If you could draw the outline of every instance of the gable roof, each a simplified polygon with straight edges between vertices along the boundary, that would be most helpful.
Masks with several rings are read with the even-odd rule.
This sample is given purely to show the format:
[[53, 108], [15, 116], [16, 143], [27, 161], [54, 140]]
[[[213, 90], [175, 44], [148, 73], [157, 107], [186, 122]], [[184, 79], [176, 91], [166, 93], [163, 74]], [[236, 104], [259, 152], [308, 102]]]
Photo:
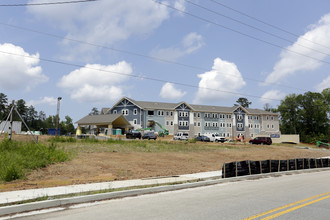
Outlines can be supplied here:
[[130, 124], [124, 116], [120, 114], [102, 114], [100, 115], [88, 115], [77, 121], [76, 124], [81, 125], [106, 125], [111, 124], [115, 121], [120, 118], [129, 124]]
[[245, 108], [241, 106], [226, 107], [218, 106], [203, 105], [189, 104], [183, 101], [176, 103], [157, 102], [143, 101], [137, 101], [130, 98], [124, 97], [123, 97], [115, 104], [110, 108], [106, 111], [108, 112], [110, 111], [121, 102], [125, 99], [126, 99], [131, 102], [137, 106], [141, 109], [146, 110], [154, 110], [156, 109], [172, 111], [177, 107], [182, 104], [184, 104], [191, 108], [193, 111], [200, 112], [204, 112], [225, 113], [230, 114], [232, 113], [238, 108], [240, 107], [249, 114], [275, 115], [279, 115], [276, 113], [274, 113], [259, 109], [255, 109]]

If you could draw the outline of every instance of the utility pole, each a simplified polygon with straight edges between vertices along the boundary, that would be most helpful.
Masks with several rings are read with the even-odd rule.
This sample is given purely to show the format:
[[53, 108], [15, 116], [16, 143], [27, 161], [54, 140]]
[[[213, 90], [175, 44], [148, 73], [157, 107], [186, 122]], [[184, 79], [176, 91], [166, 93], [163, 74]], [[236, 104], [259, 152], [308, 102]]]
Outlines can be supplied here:
[[10, 118], [9, 129], [9, 133], [8, 136], [10, 142], [12, 138], [12, 133], [13, 119], [13, 113], [12, 109], [14, 108], [15, 102], [13, 99], [12, 104], [12, 108], [10, 114]]
[[59, 120], [59, 116], [60, 106], [60, 102], [62, 98], [63, 97], [58, 97], [57, 102], [57, 107], [56, 122], [56, 137], [58, 134]]

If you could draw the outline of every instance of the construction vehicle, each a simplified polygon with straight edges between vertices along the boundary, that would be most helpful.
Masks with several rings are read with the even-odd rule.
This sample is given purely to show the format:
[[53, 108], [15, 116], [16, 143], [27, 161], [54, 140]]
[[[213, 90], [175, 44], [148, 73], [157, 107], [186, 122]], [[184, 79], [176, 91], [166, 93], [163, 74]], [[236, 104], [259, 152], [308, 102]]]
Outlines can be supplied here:
[[164, 137], [165, 135], [169, 135], [169, 133], [168, 129], [167, 129], [159, 123], [156, 121], [152, 120], [148, 120], [148, 124], [147, 122], [148, 127], [146, 128], [137, 129], [135, 130], [140, 131], [153, 130], [153, 127], [156, 125], [158, 125], [162, 130], [158, 132], [158, 136], [160, 137]]

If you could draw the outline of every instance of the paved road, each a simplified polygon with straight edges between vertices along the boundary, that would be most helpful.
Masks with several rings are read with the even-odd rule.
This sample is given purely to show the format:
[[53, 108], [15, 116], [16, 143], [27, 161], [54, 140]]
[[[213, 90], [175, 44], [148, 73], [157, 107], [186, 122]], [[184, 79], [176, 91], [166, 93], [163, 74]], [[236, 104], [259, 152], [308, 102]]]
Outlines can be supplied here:
[[[76, 207], [72, 207], [62, 211], [28, 217], [25, 216], [24, 219], [90, 219], [198, 219], [304, 219], [329, 219], [330, 213], [330, 171], [322, 171], [322, 172], [298, 174], [267, 178], [263, 179], [220, 184], [212, 186], [150, 195], [99, 202], [92, 205]], [[257, 217], [254, 215], [261, 215]]]

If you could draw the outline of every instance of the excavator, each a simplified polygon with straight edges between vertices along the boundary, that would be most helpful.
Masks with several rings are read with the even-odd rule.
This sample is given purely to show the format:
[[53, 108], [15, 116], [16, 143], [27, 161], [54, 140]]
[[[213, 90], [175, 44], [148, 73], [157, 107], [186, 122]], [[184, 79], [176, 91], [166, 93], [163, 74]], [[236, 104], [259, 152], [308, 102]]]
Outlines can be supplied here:
[[162, 130], [158, 132], [158, 136], [160, 137], [164, 137], [165, 135], [169, 135], [169, 130], [167, 129], [159, 123], [156, 121], [152, 120], [148, 120], [148, 127], [146, 128], [137, 129], [137, 131], [140, 131], [153, 130], [153, 127], [156, 125], [158, 125]]

